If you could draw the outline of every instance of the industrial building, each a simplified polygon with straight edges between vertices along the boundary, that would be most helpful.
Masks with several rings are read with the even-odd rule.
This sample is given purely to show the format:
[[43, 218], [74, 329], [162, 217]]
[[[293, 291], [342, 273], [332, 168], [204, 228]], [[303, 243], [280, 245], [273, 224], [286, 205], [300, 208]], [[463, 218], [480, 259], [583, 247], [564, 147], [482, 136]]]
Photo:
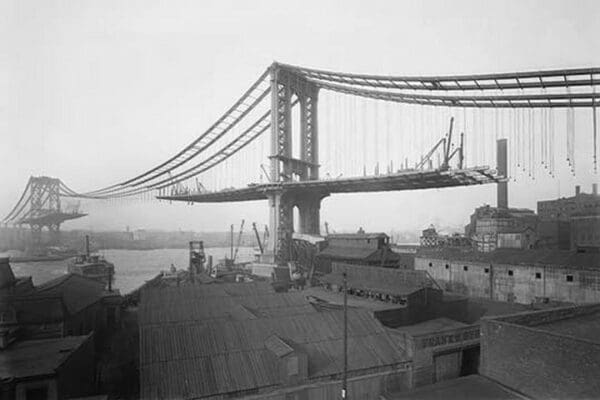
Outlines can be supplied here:
[[104, 283], [76, 274], [67, 274], [37, 286], [33, 285], [30, 277], [24, 278], [15, 277], [7, 258], [1, 258], [0, 263], [0, 319], [5, 330], [6, 340], [27, 339], [59, 338], [64, 336], [85, 335], [95, 331], [97, 343], [102, 343], [104, 332], [119, 325], [121, 297], [117, 291], [105, 291]]
[[72, 336], [61, 338], [19, 341], [11, 344], [6, 347], [0, 347], [0, 399], [13, 399], [17, 400], [40, 399], [54, 400], [74, 398], [93, 394], [95, 389], [94, 345], [92, 334], [81, 336]]
[[330, 272], [332, 263], [337, 262], [395, 268], [412, 268], [412, 257], [407, 254], [401, 254], [394, 252], [391, 248], [388, 235], [384, 233], [357, 233], [355, 234], [332, 234], [327, 236], [327, 246], [322, 250], [316, 254], [316, 271], [322, 274], [326, 274]]
[[600, 302], [600, 253], [590, 252], [586, 253], [556, 250], [526, 250], [500, 249], [487, 253], [472, 251], [458, 251], [449, 249], [421, 250], [415, 258], [415, 269], [426, 271], [447, 291], [474, 297], [482, 297], [500, 301], [515, 302], [524, 304], [553, 301], [575, 303], [587, 303]]
[[[312, 306], [302, 291], [286, 293], [275, 293], [269, 284], [261, 283], [214, 283], [152, 289], [142, 292], [140, 311], [140, 345], [141, 397], [146, 399], [161, 398], [228, 398], [237, 397], [271, 399], [331, 399], [340, 393], [343, 367], [343, 310], [321, 311]], [[365, 399], [378, 399], [380, 394], [386, 391], [407, 390], [409, 383], [410, 360], [382, 326], [370, 313], [363, 310], [351, 309], [348, 313], [348, 346], [351, 350], [348, 354], [348, 390]]]
[[513, 399], [588, 399], [597, 398], [600, 391], [600, 383], [597, 372], [600, 366], [600, 304], [564, 307], [482, 318], [480, 322], [480, 362], [478, 374], [442, 381], [403, 392], [386, 394], [381, 398], [387, 400], [403, 400], [474, 399], [482, 400]]
[[600, 382], [597, 372], [600, 368], [600, 305], [595, 304], [523, 313], [493, 318], [483, 318], [481, 325], [481, 361], [480, 374], [529, 398], [573, 398], [586, 399], [597, 398], [600, 391]]

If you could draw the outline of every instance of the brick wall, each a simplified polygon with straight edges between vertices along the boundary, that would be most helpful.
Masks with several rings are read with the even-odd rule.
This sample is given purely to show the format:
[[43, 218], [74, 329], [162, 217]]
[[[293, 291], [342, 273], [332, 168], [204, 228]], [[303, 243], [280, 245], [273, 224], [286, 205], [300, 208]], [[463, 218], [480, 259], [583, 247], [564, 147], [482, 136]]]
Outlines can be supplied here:
[[[529, 327], [517, 325], [498, 320], [483, 319], [481, 325], [482, 338], [481, 343], [481, 357], [480, 374], [533, 398], [596, 398], [600, 392], [600, 381], [597, 376], [600, 369], [600, 344], [557, 335]], [[538, 318], [544, 314], [538, 314]]]

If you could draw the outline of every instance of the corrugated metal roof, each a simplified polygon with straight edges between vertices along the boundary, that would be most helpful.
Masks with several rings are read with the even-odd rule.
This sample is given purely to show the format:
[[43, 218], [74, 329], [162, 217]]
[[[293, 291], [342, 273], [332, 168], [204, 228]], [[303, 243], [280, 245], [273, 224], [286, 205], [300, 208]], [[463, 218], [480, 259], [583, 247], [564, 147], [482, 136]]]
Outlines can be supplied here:
[[[393, 281], [377, 280], [372, 279], [364, 280], [355, 277], [349, 276], [347, 278], [347, 285], [349, 288], [375, 292], [385, 294], [405, 296], [423, 289], [424, 286], [420, 286], [410, 285], [405, 282], [398, 283]], [[343, 285], [343, 277], [341, 273], [331, 273], [320, 278], [322, 281], [330, 284], [334, 284], [339, 286]]]
[[[191, 398], [272, 386], [280, 384], [280, 369], [275, 354], [267, 349], [265, 342], [274, 335], [286, 343], [295, 343], [292, 347], [307, 354], [309, 379], [342, 372], [343, 311], [318, 312], [310, 306], [302, 292], [240, 296], [224, 296], [213, 288], [219, 284], [203, 287], [199, 285], [179, 291], [173, 288], [150, 292], [143, 296], [140, 311], [140, 359], [142, 398]], [[398, 348], [371, 313], [360, 310], [348, 310], [349, 349], [349, 370], [356, 370], [402, 363], [407, 360], [406, 354]], [[241, 305], [258, 317], [238, 320], [227, 315], [230, 309]], [[237, 287], [232, 292], [238, 293], [258, 290]], [[310, 307], [311, 312], [295, 313], [295, 308]], [[205, 315], [215, 317], [206, 319]]]
[[[231, 392], [279, 384], [280, 376], [275, 356], [265, 348], [265, 340], [274, 335], [293, 341], [308, 357], [308, 374], [310, 379], [340, 373], [343, 368], [343, 311], [331, 311], [319, 313], [241, 321], [214, 320], [208, 323], [204, 321], [188, 323], [142, 326], [140, 330], [141, 347], [140, 360], [142, 379], [142, 397], [146, 398], [171, 397], [189, 397]], [[370, 313], [358, 310], [348, 310], [349, 358], [349, 371], [394, 365], [407, 361], [406, 354], [393, 342], [383, 328]], [[174, 380], [180, 380], [179, 373], [188, 375], [190, 381], [196, 383], [181, 386], [172, 384]], [[225, 386], [218, 383], [226, 378]], [[190, 374], [186, 370], [194, 372]]]
[[62, 338], [52, 339], [20, 341], [13, 344], [7, 349], [0, 351], [0, 379], [15, 378], [23, 378], [36, 376], [53, 374], [60, 365], [77, 349], [91, 337], [89, 336], [71, 336]]
[[343, 284], [343, 272], [346, 271], [348, 286], [357, 289], [375, 291], [388, 294], [407, 295], [419, 290], [424, 287], [432, 285], [430, 280], [424, 271], [400, 269], [347, 264], [343, 263], [334, 263], [332, 266], [332, 273], [326, 275], [321, 279], [326, 282], [339, 285]]
[[220, 319], [228, 319], [237, 320], [259, 318], [293, 314], [302, 314], [316, 312], [301, 292], [279, 293], [263, 292], [262, 294], [242, 296], [234, 296], [220, 295], [220, 292], [216, 292], [212, 289], [219, 284], [206, 286], [201, 285], [189, 286], [182, 290], [178, 288], [166, 288], [159, 290], [154, 289], [144, 292], [139, 310], [140, 324], [157, 324], [161, 323]]
[[600, 253], [582, 253], [560, 250], [546, 250], [540, 249], [530, 250], [508, 249], [500, 249], [487, 253], [472, 251], [465, 251], [457, 249], [420, 249], [415, 257], [420, 258], [425, 258], [454, 261], [467, 261], [474, 262], [516, 265], [550, 265], [571, 268], [591, 268], [595, 269], [600, 268]]
[[387, 263], [392, 262], [401, 258], [401, 255], [391, 250], [387, 249], [359, 248], [361, 247], [348, 247], [329, 245], [329, 246], [317, 254], [317, 257], [330, 258], [334, 259], [347, 260], [375, 261], [379, 261], [383, 259]]
[[327, 240], [334, 239], [355, 239], [359, 240], [368, 239], [373, 239], [386, 238], [389, 236], [385, 233], [381, 232], [376, 232], [374, 233], [365, 233], [343, 234], [330, 234], [326, 236]]

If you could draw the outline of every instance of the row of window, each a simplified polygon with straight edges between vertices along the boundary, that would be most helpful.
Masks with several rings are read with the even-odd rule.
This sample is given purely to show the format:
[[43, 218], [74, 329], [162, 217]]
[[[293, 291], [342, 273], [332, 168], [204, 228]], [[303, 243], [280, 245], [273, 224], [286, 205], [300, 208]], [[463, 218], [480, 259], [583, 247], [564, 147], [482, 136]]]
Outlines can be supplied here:
[[[569, 282], [573, 282], [574, 280], [574, 276], [570, 274], [566, 274], [566, 281]], [[542, 278], [542, 274], [540, 272], [536, 272], [535, 275], [535, 279], [540, 279]], [[512, 270], [508, 270], [507, 272], [508, 276], [514, 276], [514, 271]], [[484, 268], [484, 273], [487, 274], [491, 271], [488, 267]], [[468, 266], [464, 265], [463, 267], [463, 271], [465, 271], [465, 272], [469, 270]], [[449, 264], [445, 264], [445, 269], [449, 269], [450, 265]], [[433, 267], [433, 265], [430, 261], [429, 266], [429, 267]]]

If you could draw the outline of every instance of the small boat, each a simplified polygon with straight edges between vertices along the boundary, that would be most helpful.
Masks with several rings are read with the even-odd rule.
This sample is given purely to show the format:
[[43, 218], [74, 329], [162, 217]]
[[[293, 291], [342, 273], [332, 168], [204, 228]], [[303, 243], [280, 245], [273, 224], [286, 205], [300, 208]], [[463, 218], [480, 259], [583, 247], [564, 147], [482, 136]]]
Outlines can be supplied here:
[[68, 265], [68, 272], [71, 273], [77, 274], [103, 282], [107, 285], [109, 290], [111, 290], [112, 282], [114, 274], [114, 265], [106, 260], [102, 255], [90, 254], [89, 243], [89, 237], [86, 236], [86, 254], [76, 256]]

